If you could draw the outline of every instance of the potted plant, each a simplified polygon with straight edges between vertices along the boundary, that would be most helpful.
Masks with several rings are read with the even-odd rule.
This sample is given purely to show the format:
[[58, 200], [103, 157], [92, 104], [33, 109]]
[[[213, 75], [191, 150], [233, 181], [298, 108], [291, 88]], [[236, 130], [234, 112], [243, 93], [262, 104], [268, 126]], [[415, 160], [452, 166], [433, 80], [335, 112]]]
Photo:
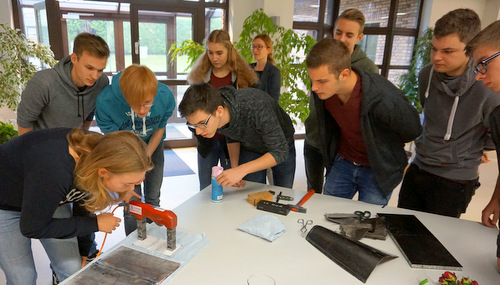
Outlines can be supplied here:
[[[292, 119], [297, 118], [303, 122], [307, 117], [309, 113], [309, 95], [305, 89], [310, 85], [310, 81], [304, 59], [299, 55], [307, 53], [316, 41], [311, 37], [307, 35], [300, 35], [291, 30], [274, 24], [269, 16], [264, 13], [262, 9], [254, 11], [244, 22], [243, 29], [238, 41], [234, 43], [235, 47], [248, 63], [253, 61], [250, 46], [255, 35], [262, 34], [268, 34], [273, 40], [273, 55], [281, 72], [281, 85], [287, 90], [281, 94], [279, 103], [288, 114], [292, 115]], [[169, 50], [172, 60], [181, 56], [187, 56], [188, 66], [187, 68], [191, 67], [194, 62], [205, 50], [204, 45], [189, 40], [183, 42], [178, 46], [174, 44]]]
[[5, 123], [0, 121], [0, 145], [5, 143], [11, 139], [19, 135], [18, 134], [18, 133], [11, 124]]
[[418, 76], [422, 68], [430, 63], [430, 55], [432, 46], [433, 28], [427, 28], [422, 35], [418, 38], [414, 47], [414, 55], [410, 62], [409, 72], [405, 74], [400, 77], [400, 82], [399, 87], [406, 95], [408, 99], [419, 112], [420, 113], [422, 109], [422, 106], [419, 99], [418, 84]]
[[[56, 62], [52, 51], [47, 47], [29, 40], [18, 30], [13, 29], [5, 24], [0, 24], [0, 108], [5, 106], [14, 111], [15, 111], [20, 100], [22, 89], [37, 70], [36, 66], [28, 59], [39, 59], [42, 64], [52, 67]], [[17, 134], [12, 125], [0, 122], [0, 145]]]

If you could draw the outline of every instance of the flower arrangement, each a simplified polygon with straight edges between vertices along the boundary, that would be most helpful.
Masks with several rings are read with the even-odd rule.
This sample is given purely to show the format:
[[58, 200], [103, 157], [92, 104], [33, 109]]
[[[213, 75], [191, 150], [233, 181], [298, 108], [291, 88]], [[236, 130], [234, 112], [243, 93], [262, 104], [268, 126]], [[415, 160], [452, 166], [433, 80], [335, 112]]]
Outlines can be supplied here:
[[[456, 275], [456, 274], [449, 271], [445, 271], [439, 279], [439, 285], [478, 285], [478, 282], [471, 279], [467, 277], [463, 277], [459, 280]], [[419, 285], [429, 284], [428, 283], [430, 282], [426, 279], [419, 283]]]

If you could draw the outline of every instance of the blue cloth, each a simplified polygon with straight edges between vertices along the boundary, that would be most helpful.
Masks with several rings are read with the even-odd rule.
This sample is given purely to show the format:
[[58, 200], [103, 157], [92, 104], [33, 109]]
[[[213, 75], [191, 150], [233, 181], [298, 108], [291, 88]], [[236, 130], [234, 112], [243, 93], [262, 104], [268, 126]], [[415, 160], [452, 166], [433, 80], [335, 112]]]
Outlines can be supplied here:
[[286, 228], [282, 221], [279, 219], [277, 217], [265, 214], [259, 214], [248, 221], [242, 225], [238, 229], [240, 230], [267, 240], [271, 242], [278, 238], [286, 232]]
[[[153, 105], [145, 118], [146, 124], [146, 135], [143, 134], [143, 119], [136, 115], [131, 119], [131, 108], [124, 96], [121, 90], [119, 83], [121, 72], [113, 77], [112, 84], [103, 89], [97, 99], [95, 116], [98, 125], [103, 133], [107, 133], [119, 130], [131, 130], [139, 136], [144, 141], [148, 143], [151, 137], [158, 129], [165, 128], [167, 121], [170, 117], [175, 107], [175, 100], [173, 94], [167, 86], [159, 82], [157, 92], [154, 99]], [[165, 132], [162, 137], [165, 138]]]
[[359, 191], [359, 196], [358, 200], [364, 202], [379, 205], [387, 205], [391, 195], [390, 192], [386, 197], [378, 186], [373, 172], [371, 168], [366, 166], [356, 165], [340, 156], [338, 154], [331, 169], [327, 175], [324, 190], [324, 194], [343, 198], [352, 199], [355, 194]]
[[[282, 162], [272, 167], [273, 181], [273, 185], [278, 186], [289, 188], [293, 188], [296, 164], [296, 153], [295, 146], [292, 146], [289, 150], [287, 158]], [[240, 150], [240, 154], [239, 163], [240, 165], [254, 160], [260, 158], [263, 154], [256, 153], [243, 148]], [[261, 183], [266, 184], [266, 178], [267, 170], [266, 169], [248, 174], [243, 178], [243, 180]]]
[[[16, 284], [35, 285], [37, 277], [31, 246], [31, 239], [26, 237], [21, 234], [19, 222], [20, 222], [21, 212], [14, 211], [0, 210], [0, 251], [0, 267], [4, 272], [6, 276], [7, 284]], [[77, 271], [81, 268], [81, 258], [79, 253], [77, 237], [64, 239], [48, 238], [39, 239], [49, 258], [53, 269], [60, 281], [65, 279]], [[68, 203], [59, 207], [53, 215], [54, 218], [68, 218], [72, 216], [71, 207]]]

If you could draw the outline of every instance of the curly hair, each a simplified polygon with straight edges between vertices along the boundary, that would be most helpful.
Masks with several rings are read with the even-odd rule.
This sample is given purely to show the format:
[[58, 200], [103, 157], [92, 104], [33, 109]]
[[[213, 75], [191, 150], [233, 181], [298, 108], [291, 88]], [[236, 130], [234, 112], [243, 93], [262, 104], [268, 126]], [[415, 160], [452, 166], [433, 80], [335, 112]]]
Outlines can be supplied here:
[[[211, 32], [206, 41], [206, 46], [209, 43], [216, 43], [223, 44], [228, 51], [228, 57], [226, 65], [228, 65], [230, 71], [236, 74], [236, 88], [245, 88], [254, 86], [258, 80], [257, 76], [253, 70], [238, 53], [231, 42], [229, 34], [223, 30], [215, 30]], [[207, 50], [205, 50], [195, 63], [187, 79], [190, 85], [203, 82], [206, 74], [212, 65], [208, 56]]]
[[87, 193], [84, 204], [85, 208], [91, 212], [101, 211], [113, 204], [123, 200], [125, 193], [119, 193], [118, 198], [109, 193], [104, 184], [102, 177], [99, 176], [98, 171], [100, 168], [104, 168], [109, 172], [116, 175], [148, 171], [153, 168], [153, 164], [146, 150], [146, 143], [131, 131], [119, 131], [113, 132], [103, 135], [96, 133], [92, 133], [84, 134], [80, 129], [73, 129], [67, 136], [68, 143], [79, 157], [76, 163], [74, 173], [76, 187]]

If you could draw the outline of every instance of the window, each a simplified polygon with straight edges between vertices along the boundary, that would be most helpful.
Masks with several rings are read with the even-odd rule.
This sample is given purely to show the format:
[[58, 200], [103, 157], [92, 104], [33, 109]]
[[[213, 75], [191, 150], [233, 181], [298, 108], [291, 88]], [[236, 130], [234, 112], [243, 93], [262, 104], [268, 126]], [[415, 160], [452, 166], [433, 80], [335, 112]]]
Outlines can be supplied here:
[[[211, 31], [227, 27], [227, 18], [228, 0], [172, 0], [160, 2], [156, 0], [129, 1], [99, 1], [67, 0], [63, 1], [51, 0], [12, 0], [15, 17], [15, 26], [20, 29], [31, 39], [51, 46], [56, 58], [60, 59], [72, 52], [72, 46], [74, 39], [78, 33], [87, 32], [99, 35], [108, 43], [111, 53], [105, 71], [108, 76], [115, 74], [131, 64], [139, 64], [148, 66], [156, 75], [159, 81], [169, 86], [179, 104], [186, 88], [186, 78], [189, 71], [185, 71], [186, 61], [181, 58], [177, 61], [171, 62], [168, 52], [171, 45], [190, 39], [201, 43]], [[185, 119], [180, 118], [176, 108], [168, 123], [181, 123], [184, 128]]]
[[423, 0], [295, 0], [295, 7], [293, 28], [299, 30], [309, 30], [312, 34], [316, 34], [316, 40], [325, 37], [331, 37], [335, 21], [340, 13], [349, 8], [356, 8], [363, 12], [366, 19], [363, 39], [359, 44], [366, 53], [380, 68], [380, 73], [396, 85], [399, 81], [399, 76], [407, 72], [413, 52], [413, 46], [417, 38], [421, 14], [421, 9], [423, 5]]

